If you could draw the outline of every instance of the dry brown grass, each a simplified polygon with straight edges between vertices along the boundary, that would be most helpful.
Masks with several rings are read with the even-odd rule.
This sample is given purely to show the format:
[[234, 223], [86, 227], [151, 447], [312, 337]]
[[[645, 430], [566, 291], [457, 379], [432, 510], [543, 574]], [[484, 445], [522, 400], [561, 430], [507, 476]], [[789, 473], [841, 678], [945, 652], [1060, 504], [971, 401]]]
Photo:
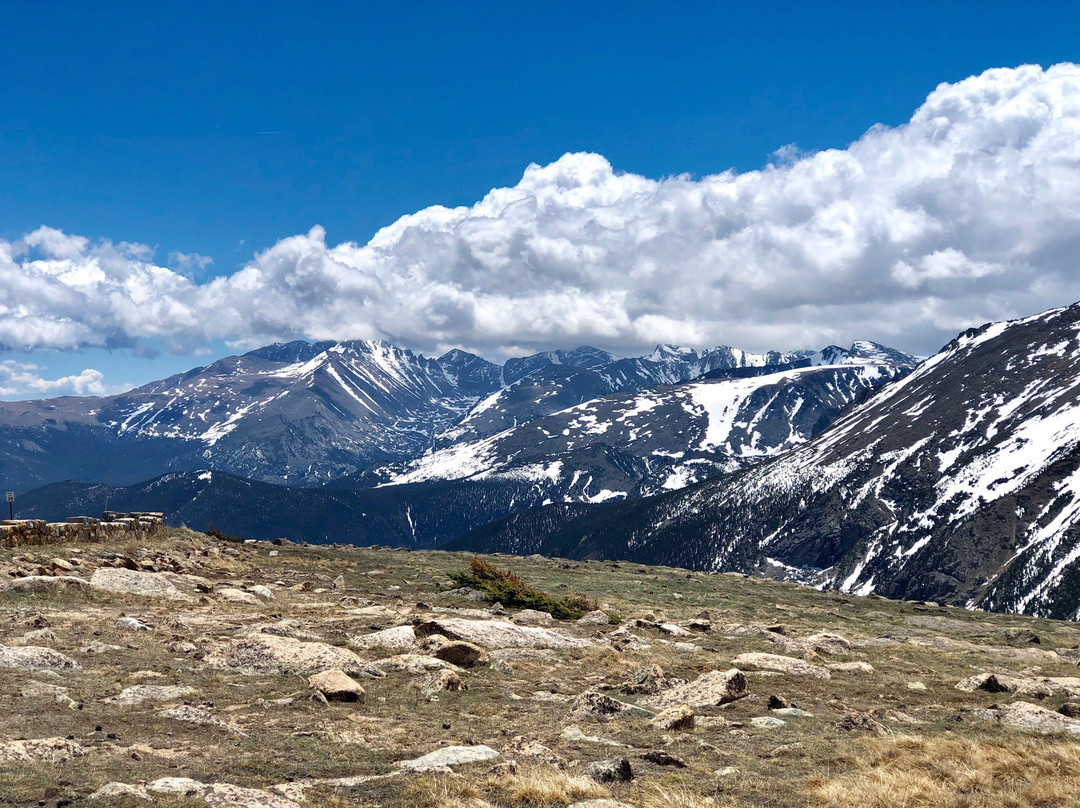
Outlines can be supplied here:
[[[687, 787], [681, 786], [662, 785], [657, 783], [649, 783], [638, 793], [634, 793], [632, 798], [635, 805], [641, 808], [720, 808], [721, 804], [711, 797], [703, 796]], [[732, 803], [724, 802], [725, 806]]]
[[812, 777], [809, 785], [815, 804], [832, 808], [901, 808], [932, 805], [936, 808], [1039, 808], [1080, 806], [1077, 784], [1080, 780], [1080, 745], [1018, 738], [1005, 741], [903, 737], [868, 741], [866, 752], [851, 760], [855, 770], [835, 778]]
[[404, 795], [406, 804], [420, 808], [488, 808], [495, 805], [501, 808], [559, 808], [577, 801], [609, 797], [609, 791], [587, 778], [573, 775], [551, 766], [522, 766], [514, 773], [487, 776], [474, 781], [466, 778], [424, 777], [409, 784]]

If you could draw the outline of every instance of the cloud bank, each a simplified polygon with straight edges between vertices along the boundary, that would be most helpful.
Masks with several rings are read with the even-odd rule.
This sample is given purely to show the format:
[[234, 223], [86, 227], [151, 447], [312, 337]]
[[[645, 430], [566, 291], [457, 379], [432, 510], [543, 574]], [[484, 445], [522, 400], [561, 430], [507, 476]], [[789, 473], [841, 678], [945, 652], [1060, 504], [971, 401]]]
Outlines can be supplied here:
[[0, 241], [0, 279], [10, 292], [0, 304], [0, 344], [18, 349], [132, 346], [153, 339], [180, 353], [222, 338], [240, 346], [289, 339], [387, 338], [429, 352], [454, 346], [501, 355], [587, 343], [627, 352], [664, 341], [703, 346], [724, 343], [751, 349], [813, 347], [864, 336], [918, 352], [932, 352], [963, 327], [1073, 302], [1080, 297], [1080, 66], [1064, 64], [995, 70], [935, 89], [904, 126], [873, 128], [849, 147], [808, 154], [786, 147], [761, 171], [656, 180], [617, 171], [599, 154], [569, 154], [546, 166], [530, 165], [516, 186], [494, 189], [472, 207], [432, 207], [403, 217], [366, 243], [327, 244], [322, 227], [279, 241], [234, 274], [199, 283], [188, 259], [176, 270], [158, 266], [146, 246], [98, 242], [43, 227], [16, 241]]
[[103, 396], [120, 390], [111, 388], [104, 383], [104, 374], [93, 368], [85, 369], [78, 374], [65, 376], [54, 379], [46, 379], [41, 374], [43, 368], [35, 364], [8, 359], [0, 362], [0, 396], [4, 397], [31, 394], [48, 397], [67, 394], [81, 396]]

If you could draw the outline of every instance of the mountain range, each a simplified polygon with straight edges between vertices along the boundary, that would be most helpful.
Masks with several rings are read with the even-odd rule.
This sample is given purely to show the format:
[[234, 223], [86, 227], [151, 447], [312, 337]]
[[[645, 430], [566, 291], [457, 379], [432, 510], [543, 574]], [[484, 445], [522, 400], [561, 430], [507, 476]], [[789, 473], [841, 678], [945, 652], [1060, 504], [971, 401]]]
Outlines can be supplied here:
[[1080, 620], [1080, 352], [1080, 308], [1079, 304], [1014, 321], [995, 323], [965, 332], [910, 373], [841, 415], [826, 431], [781, 456], [667, 495], [631, 503], [563, 504], [520, 512], [454, 542], [451, 546], [575, 557], [624, 558], [713, 570], [743, 570], [864, 595], [874, 593], [896, 598], [945, 601], [994, 610]]
[[459, 350], [432, 360], [382, 342], [317, 343], [295, 342], [263, 348], [108, 398], [69, 398], [0, 404], [0, 465], [7, 484], [37, 489], [19, 496], [19, 514], [55, 518], [113, 507], [161, 510], [171, 519], [266, 538], [335, 539], [430, 547], [525, 508], [552, 502], [590, 502], [651, 495], [736, 470], [812, 438], [851, 403], [911, 369], [917, 359], [867, 341], [813, 352], [751, 354], [724, 346], [704, 352], [662, 345], [646, 356], [623, 359], [593, 348], [548, 352], [495, 364]]

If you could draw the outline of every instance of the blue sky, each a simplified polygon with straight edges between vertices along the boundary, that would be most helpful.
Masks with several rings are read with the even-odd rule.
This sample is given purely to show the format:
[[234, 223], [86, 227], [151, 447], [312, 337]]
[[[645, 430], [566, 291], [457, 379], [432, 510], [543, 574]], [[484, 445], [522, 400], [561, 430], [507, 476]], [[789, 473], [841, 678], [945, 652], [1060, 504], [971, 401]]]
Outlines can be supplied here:
[[[695, 177], [760, 169], [780, 147], [795, 143], [802, 154], [849, 146], [874, 125], [903, 126], [940, 82], [959, 82], [989, 68], [1080, 61], [1080, 6], [1074, 3], [668, 3], [622, 2], [597, 3], [7, 3], [0, 61], [0, 238], [13, 243], [43, 225], [96, 242], [132, 242], [152, 247], [151, 263], [176, 270], [200, 284], [233, 274], [279, 240], [323, 226], [327, 243], [368, 242], [378, 229], [432, 205], [473, 205], [493, 188], [514, 188], [529, 164], [549, 165], [570, 151], [602, 154], [615, 171], [656, 179], [687, 173]], [[178, 341], [145, 331], [107, 343], [124, 346], [107, 353], [87, 339], [14, 345], [6, 357], [57, 377], [97, 367], [110, 385], [144, 381], [194, 364], [262, 334], [210, 334]], [[504, 353], [539, 347], [542, 334], [487, 336], [449, 329], [422, 350], [455, 344]], [[672, 334], [708, 343], [816, 338], [815, 330], [735, 335], [666, 327], [636, 330], [642, 338]], [[638, 338], [612, 331], [611, 348], [630, 350]], [[387, 328], [354, 324], [345, 335], [387, 334]], [[603, 328], [566, 334], [566, 339], [604, 337]], [[939, 333], [901, 347], [925, 350]]]

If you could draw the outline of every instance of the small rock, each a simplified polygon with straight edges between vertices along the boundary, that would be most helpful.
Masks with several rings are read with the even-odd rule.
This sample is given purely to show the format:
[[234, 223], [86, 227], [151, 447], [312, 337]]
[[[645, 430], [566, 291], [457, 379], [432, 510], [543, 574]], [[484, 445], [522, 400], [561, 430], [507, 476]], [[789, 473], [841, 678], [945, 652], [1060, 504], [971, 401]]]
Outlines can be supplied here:
[[49, 648], [40, 646], [9, 647], [0, 645], [0, 668], [10, 668], [34, 671], [46, 671], [79, 670], [80, 666], [75, 661], [61, 653]]
[[332, 585], [335, 590], [343, 590], [345, 587], [345, 582], [343, 574], [339, 574], [339, 576], [334, 580]]
[[662, 750], [653, 750], [641, 755], [642, 759], [660, 766], [671, 766], [677, 768], [687, 768], [687, 764], [682, 760]]
[[90, 583], [84, 579], [74, 576], [31, 575], [7, 581], [0, 581], [0, 589], [7, 589], [20, 592], [50, 593], [63, 591], [69, 588], [77, 589], [90, 587]]
[[597, 761], [588, 765], [585, 769], [584, 775], [600, 783], [617, 782], [627, 782], [633, 779], [633, 774], [630, 762], [627, 758], [617, 758], [608, 760]]
[[326, 700], [348, 702], [364, 702], [366, 695], [365, 690], [354, 680], [342, 671], [338, 669], [324, 671], [308, 678], [308, 686], [322, 694]]
[[524, 609], [517, 613], [513, 618], [513, 622], [518, 625], [543, 625], [552, 624], [554, 621], [553, 615], [547, 612], [529, 609]]
[[[272, 591], [264, 585], [258, 584], [249, 587], [249, 591], [258, 597], [268, 600], [273, 600], [275, 596]], [[271, 551], [272, 553], [277, 551]]]
[[425, 622], [413, 627], [415, 637], [422, 639], [434, 634], [440, 634], [454, 640], [464, 640], [488, 649], [526, 648], [564, 650], [593, 647], [594, 642], [569, 636], [557, 631], [536, 626], [522, 626], [500, 620], [478, 620], [451, 618]]
[[769, 716], [754, 717], [749, 722], [754, 726], [761, 729], [776, 729], [785, 726], [786, 722], [780, 719]]
[[601, 721], [609, 721], [623, 713], [652, 717], [653, 713], [642, 709], [634, 705], [622, 702], [604, 694], [591, 691], [580, 694], [570, 716], [575, 719], [592, 718]]
[[214, 594], [222, 600], [232, 603], [240, 603], [252, 605], [256, 605], [260, 602], [258, 597], [251, 593], [232, 587], [226, 587], [216, 591]]
[[783, 708], [779, 708], [772, 711], [775, 715], [790, 717], [807, 718], [813, 717], [812, 713], [796, 707], [785, 707]]
[[856, 673], [872, 675], [876, 672], [873, 666], [866, 662], [862, 661], [854, 661], [852, 662], [830, 663], [825, 666], [828, 670], [835, 672]]
[[739, 668], [744, 668], [750, 670], [774, 671], [789, 675], [808, 676], [823, 679], [831, 678], [830, 672], [825, 668], [811, 664], [803, 660], [786, 656], [763, 653], [745, 653], [738, 656], [733, 660], [733, 664]]
[[411, 651], [417, 650], [419, 646], [415, 633], [411, 625], [403, 625], [359, 636], [350, 637], [348, 643], [351, 648], [363, 650], [379, 648], [390, 650]]
[[739, 770], [737, 767], [730, 766], [719, 769], [714, 772], [714, 775], [720, 778], [724, 778], [731, 777], [737, 774]]
[[126, 616], [117, 619], [115, 622], [116, 627], [122, 630], [135, 631], [147, 631], [152, 630], [150, 626], [133, 617]]
[[147, 701], [168, 701], [177, 700], [195, 695], [198, 691], [193, 687], [185, 686], [135, 685], [124, 689], [116, 696], [104, 699], [104, 702], [128, 706], [135, 706]]
[[441, 635], [432, 635], [421, 644], [420, 650], [438, 659], [445, 661], [462, 668], [470, 668], [488, 663], [488, 654], [484, 649], [473, 643], [456, 640], [450, 640]]
[[907, 689], [914, 692], [926, 692], [928, 689], [925, 683], [918, 681], [908, 682], [906, 685]]
[[237, 727], [218, 717], [205, 708], [188, 705], [184, 705], [164, 711], [161, 715], [165, 717], [191, 724], [210, 726], [238, 735], [244, 735]]
[[610, 618], [606, 613], [600, 610], [595, 610], [587, 613], [581, 617], [575, 622], [579, 625], [586, 625], [605, 626], [610, 625]]
[[1080, 718], [1080, 703], [1076, 702], [1067, 702], [1059, 707], [1057, 711], [1060, 714], [1069, 718]]
[[434, 695], [440, 692], [453, 692], [466, 690], [467, 686], [456, 672], [449, 670], [441, 670], [429, 674], [422, 679], [419, 686], [422, 693], [428, 696]]
[[23, 740], [14, 740], [0, 743], [0, 763], [19, 762], [37, 762], [56, 763], [86, 754], [86, 750], [78, 744], [64, 738], [55, 737], [50, 738]]
[[666, 709], [660, 712], [650, 721], [650, 725], [661, 731], [685, 731], [694, 729], [695, 715], [691, 707], [686, 704], [679, 704]]
[[380, 678], [386, 674], [347, 649], [318, 642], [306, 642], [287, 637], [268, 635], [259, 633], [236, 641], [208, 656], [206, 660], [208, 667], [215, 669], [235, 670], [242, 673], [267, 674], [287, 674], [312, 675], [326, 670], [339, 669], [348, 674]]
[[130, 785], [118, 782], [111, 782], [104, 785], [87, 797], [88, 800], [113, 800], [128, 797], [139, 800], [148, 802], [152, 802], [152, 798], [147, 793], [144, 787]]

